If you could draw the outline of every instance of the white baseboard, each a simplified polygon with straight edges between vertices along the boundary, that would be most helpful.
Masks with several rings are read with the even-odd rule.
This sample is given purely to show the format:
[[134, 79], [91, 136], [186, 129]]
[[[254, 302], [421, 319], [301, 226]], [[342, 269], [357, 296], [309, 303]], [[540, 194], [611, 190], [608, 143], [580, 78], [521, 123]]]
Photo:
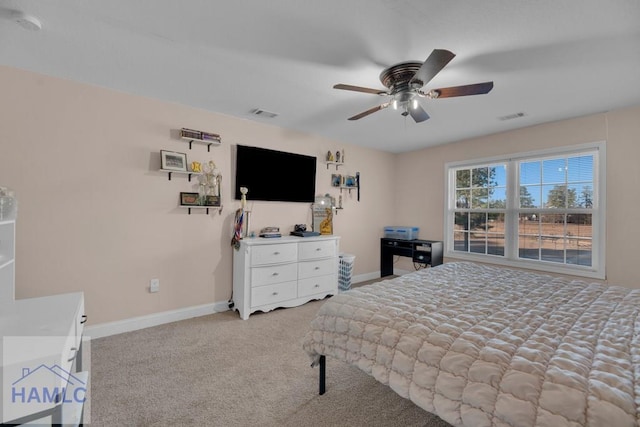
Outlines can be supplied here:
[[84, 331], [84, 335], [92, 339], [100, 338], [108, 336], [137, 330], [160, 325], [173, 322], [229, 310], [227, 301], [173, 310], [117, 321], [87, 326]]
[[[146, 328], [196, 317], [227, 311], [229, 310], [227, 301], [213, 303], [173, 310], [117, 321], [87, 326], [84, 331], [84, 335], [91, 339], [95, 339]], [[380, 271], [368, 273], [352, 276], [352, 283], [357, 283], [369, 280], [380, 279]], [[395, 269], [394, 274], [399, 275], [410, 272], [408, 271]]]

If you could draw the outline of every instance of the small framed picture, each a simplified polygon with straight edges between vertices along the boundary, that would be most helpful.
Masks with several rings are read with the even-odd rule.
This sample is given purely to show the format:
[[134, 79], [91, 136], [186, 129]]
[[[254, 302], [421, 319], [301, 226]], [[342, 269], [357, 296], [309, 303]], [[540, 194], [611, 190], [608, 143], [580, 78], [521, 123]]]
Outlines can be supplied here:
[[187, 172], [187, 158], [185, 153], [180, 153], [164, 150], [160, 150], [161, 158], [161, 169], [165, 170], [180, 171]]
[[187, 206], [195, 206], [200, 205], [200, 198], [199, 193], [184, 192], [180, 192], [180, 205]]
[[345, 181], [345, 186], [350, 187], [355, 187], [356, 185], [356, 180], [355, 176], [346, 176]]
[[340, 174], [332, 174], [331, 182], [333, 187], [340, 187], [342, 180], [342, 178]]
[[221, 206], [220, 197], [221, 196], [207, 195], [204, 200], [204, 206]]

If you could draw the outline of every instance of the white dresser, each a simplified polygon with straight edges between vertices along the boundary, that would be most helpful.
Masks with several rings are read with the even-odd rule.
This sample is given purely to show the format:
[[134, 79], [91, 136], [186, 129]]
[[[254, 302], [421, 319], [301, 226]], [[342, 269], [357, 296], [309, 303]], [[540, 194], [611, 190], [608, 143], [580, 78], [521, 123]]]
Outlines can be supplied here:
[[241, 240], [239, 250], [234, 250], [233, 267], [233, 295], [234, 309], [238, 310], [242, 319], [246, 320], [255, 311], [269, 311], [279, 307], [294, 307], [315, 299], [321, 299], [329, 295], [335, 295], [338, 291], [338, 266], [339, 236], [326, 236], [304, 237], [289, 236], [278, 238], [249, 238]]

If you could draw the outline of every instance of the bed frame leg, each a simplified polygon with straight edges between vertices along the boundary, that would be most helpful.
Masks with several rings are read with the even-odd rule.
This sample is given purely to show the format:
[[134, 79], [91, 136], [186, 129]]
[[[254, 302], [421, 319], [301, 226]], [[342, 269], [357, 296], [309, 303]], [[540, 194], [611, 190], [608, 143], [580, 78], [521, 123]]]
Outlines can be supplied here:
[[322, 354], [319, 359], [319, 395], [323, 395], [325, 393], [326, 389], [326, 357]]

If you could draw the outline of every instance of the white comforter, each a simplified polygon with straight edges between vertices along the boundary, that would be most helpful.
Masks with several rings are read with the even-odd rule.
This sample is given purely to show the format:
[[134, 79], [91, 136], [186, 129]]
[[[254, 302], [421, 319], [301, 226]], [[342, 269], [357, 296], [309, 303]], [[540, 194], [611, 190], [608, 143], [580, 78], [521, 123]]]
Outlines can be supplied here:
[[611, 427], [638, 426], [640, 398], [640, 291], [469, 263], [448, 263], [438, 267], [424, 270], [359, 288], [334, 296], [323, 305], [304, 340], [304, 348], [313, 359], [326, 355], [354, 364], [404, 397], [455, 426], [586, 426]]

